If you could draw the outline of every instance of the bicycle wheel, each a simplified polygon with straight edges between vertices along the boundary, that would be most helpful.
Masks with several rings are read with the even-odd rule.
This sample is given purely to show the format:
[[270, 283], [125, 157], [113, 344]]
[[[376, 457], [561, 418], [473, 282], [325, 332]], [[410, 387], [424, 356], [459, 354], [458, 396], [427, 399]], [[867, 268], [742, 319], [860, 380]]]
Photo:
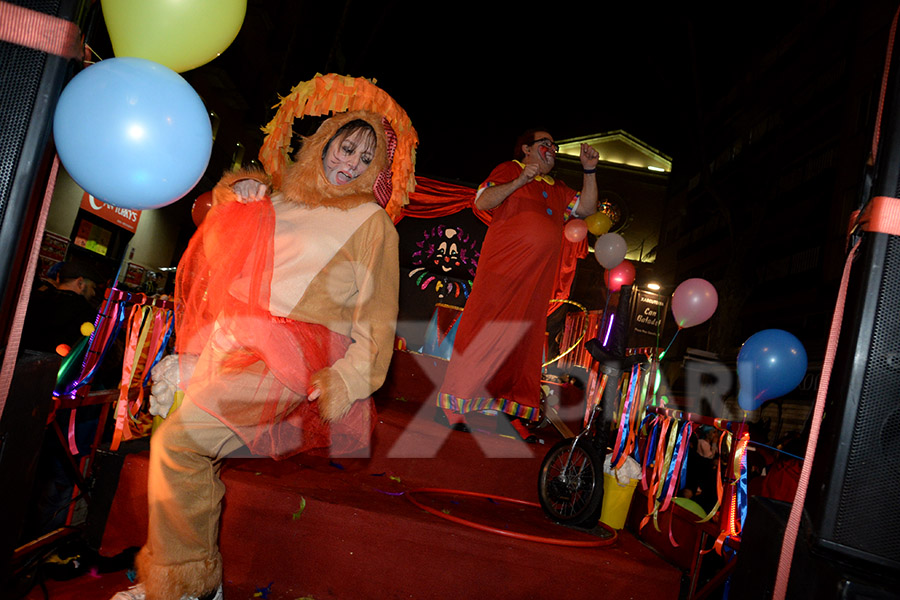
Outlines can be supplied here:
[[592, 528], [596, 525], [602, 509], [603, 487], [603, 456], [589, 440], [580, 440], [573, 446], [573, 440], [561, 440], [551, 448], [542, 462], [538, 485], [538, 494], [541, 505], [547, 515], [559, 524]]

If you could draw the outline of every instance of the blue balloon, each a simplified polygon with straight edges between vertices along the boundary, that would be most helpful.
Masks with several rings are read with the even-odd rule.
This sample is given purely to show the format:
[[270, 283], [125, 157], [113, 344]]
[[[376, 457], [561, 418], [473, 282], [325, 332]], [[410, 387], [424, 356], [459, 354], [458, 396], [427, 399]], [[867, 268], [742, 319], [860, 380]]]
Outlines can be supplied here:
[[193, 88], [176, 72], [158, 63], [140, 58], [124, 57], [104, 60], [83, 70], [70, 81], [60, 96], [54, 117], [54, 138], [61, 162], [78, 185], [98, 199], [115, 206], [137, 210], [158, 208], [178, 200], [193, 188], [205, 172], [212, 150], [212, 131], [207, 109]]
[[737, 371], [740, 384], [738, 398], [739, 405], [746, 411], [751, 411], [760, 407], [765, 401], [780, 397], [792, 391], [804, 378], [808, 366], [807, 354], [803, 345], [797, 337], [786, 331], [778, 329], [767, 329], [754, 334], [744, 342], [737, 358]]

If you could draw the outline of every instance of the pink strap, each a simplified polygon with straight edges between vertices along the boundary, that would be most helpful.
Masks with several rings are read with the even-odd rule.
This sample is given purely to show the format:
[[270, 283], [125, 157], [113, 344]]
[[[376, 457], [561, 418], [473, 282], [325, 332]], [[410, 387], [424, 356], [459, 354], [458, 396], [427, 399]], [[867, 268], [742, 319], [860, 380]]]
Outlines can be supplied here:
[[894, 16], [890, 30], [886, 54], [885, 64], [883, 71], [881, 89], [876, 117], [876, 121], [872, 143], [870, 162], [874, 165], [880, 144], [880, 135], [884, 105], [893, 50], [898, 20], [898, 16], [900, 16], [900, 8]]
[[[3, 414], [19, 350], [26, 309], [30, 295], [35, 274], [40, 246], [39, 241], [42, 237], [46, 226], [47, 216], [57, 177], [59, 166], [59, 156], [54, 157], [38, 220], [30, 246], [30, 250], [21, 288], [18, 298], [0, 373], [0, 415]], [[3, 19], [2, 10], [0, 10], [0, 23]]]
[[0, 0], [0, 40], [69, 59], [81, 59], [83, 55], [83, 47], [81, 31], [75, 23], [61, 18], [11, 4]]
[[859, 226], [866, 232], [885, 233], [892, 235], [900, 235], [900, 199], [896, 198], [881, 196], [876, 196], [869, 202], [859, 218]]
[[804, 461], [782, 544], [775, 586], [772, 600], [784, 600], [786, 593], [794, 549], [799, 528], [823, 414], [843, 317], [851, 266], [859, 245], [858, 241], [847, 257], [843, 273], [822, 368], [820, 384], [814, 408]]
[[69, 414], [68, 433], [67, 437], [68, 439], [69, 452], [74, 457], [79, 454], [75, 437], [76, 410], [72, 409]]

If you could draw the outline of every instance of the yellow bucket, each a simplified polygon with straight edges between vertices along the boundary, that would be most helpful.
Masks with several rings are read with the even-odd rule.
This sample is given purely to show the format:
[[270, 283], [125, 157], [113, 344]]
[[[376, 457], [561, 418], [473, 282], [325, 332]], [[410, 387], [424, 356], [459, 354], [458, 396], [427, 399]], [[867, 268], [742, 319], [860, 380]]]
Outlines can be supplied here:
[[618, 483], [614, 475], [604, 473], [604, 493], [600, 520], [613, 529], [623, 529], [638, 479], [633, 479], [623, 486]]

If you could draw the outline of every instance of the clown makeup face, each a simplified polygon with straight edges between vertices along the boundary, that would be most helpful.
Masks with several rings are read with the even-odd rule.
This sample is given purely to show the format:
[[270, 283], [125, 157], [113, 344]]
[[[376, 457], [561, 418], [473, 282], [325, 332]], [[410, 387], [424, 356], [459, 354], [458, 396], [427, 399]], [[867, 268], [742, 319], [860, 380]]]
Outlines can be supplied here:
[[523, 147], [525, 158], [524, 162], [538, 165], [541, 173], [548, 173], [553, 167], [555, 163], [555, 158], [558, 147], [549, 133], [544, 131], [537, 131], [534, 135], [534, 142]]
[[365, 172], [374, 158], [376, 143], [376, 136], [367, 123], [366, 126], [348, 131], [339, 131], [330, 141], [323, 154], [323, 166], [326, 178], [331, 183], [335, 185], [344, 185], [352, 181]]

